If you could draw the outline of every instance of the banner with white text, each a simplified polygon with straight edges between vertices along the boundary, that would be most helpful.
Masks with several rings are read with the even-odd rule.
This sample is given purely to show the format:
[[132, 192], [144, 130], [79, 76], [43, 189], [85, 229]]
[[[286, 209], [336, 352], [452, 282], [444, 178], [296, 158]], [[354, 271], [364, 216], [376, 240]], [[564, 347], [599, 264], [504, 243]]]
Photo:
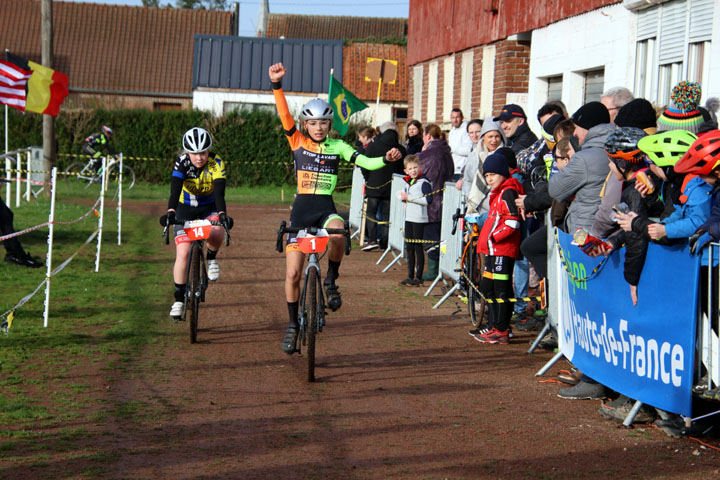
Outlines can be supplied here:
[[[572, 244], [572, 235], [558, 232], [565, 268], [561, 272], [560, 291], [553, 296], [560, 299], [559, 342], [561, 352], [582, 372], [604, 385], [629, 397], [670, 412], [691, 416], [692, 385], [695, 348], [699, 266], [698, 257], [691, 255], [686, 245], [666, 247], [650, 243], [645, 264], [638, 287], [638, 301], [635, 307], [632, 302], [629, 285], [623, 277], [625, 248], [613, 252], [596, 274], [591, 276], [604, 257], [592, 258]], [[576, 279], [590, 278], [583, 281], [574, 280], [566, 271], [571, 271]]]

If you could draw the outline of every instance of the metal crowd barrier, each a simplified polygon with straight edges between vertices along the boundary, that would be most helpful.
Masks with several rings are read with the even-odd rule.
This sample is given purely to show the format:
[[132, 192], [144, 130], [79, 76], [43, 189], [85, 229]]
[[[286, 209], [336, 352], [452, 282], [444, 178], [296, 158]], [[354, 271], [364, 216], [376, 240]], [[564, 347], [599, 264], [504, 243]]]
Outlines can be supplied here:
[[458, 282], [460, 277], [460, 273], [456, 271], [458, 259], [461, 257], [462, 248], [463, 232], [458, 229], [452, 236], [453, 216], [457, 210], [462, 204], [462, 192], [456, 188], [454, 182], [446, 182], [443, 198], [441, 228], [441, 240], [440, 247], [438, 275], [424, 294], [427, 297], [444, 275], [445, 275], [455, 282], [453, 286], [432, 308], [436, 309], [460, 287]]
[[[11, 151], [4, 154], [0, 154], [0, 159], [5, 159], [5, 172], [6, 186], [5, 199], [7, 204], [11, 205], [11, 187], [12, 183], [16, 183], [16, 193], [15, 206], [20, 206], [21, 197], [24, 197], [26, 201], [30, 201], [31, 195], [36, 196], [41, 192], [44, 187], [43, 158], [43, 151], [41, 147], [33, 146]], [[22, 183], [25, 183], [25, 193], [21, 195], [22, 187]], [[32, 189], [33, 185], [40, 186], [40, 189]], [[11, 170], [15, 170], [15, 176], [13, 176]]]
[[351, 228], [356, 228], [356, 231], [353, 233], [351, 238], [355, 238], [359, 234], [361, 230], [363, 219], [363, 210], [364, 198], [363, 189], [365, 182], [364, 178], [359, 167], [355, 167], [353, 170], [352, 185], [349, 214], [349, 224]]
[[718, 306], [720, 295], [720, 273], [717, 266], [720, 255], [720, 243], [711, 243], [708, 248], [709, 265], [716, 265], [712, 268], [707, 268], [706, 286], [707, 290], [706, 301], [707, 305], [702, 308], [703, 314], [699, 316], [699, 321], [697, 333], [698, 337], [697, 345], [698, 351], [696, 356], [698, 364], [698, 371], [707, 372], [707, 378], [704, 382], [707, 390], [720, 387], [720, 313]]
[[405, 215], [404, 204], [399, 198], [399, 193], [402, 192], [405, 186], [405, 181], [402, 174], [393, 174], [391, 189], [389, 222], [386, 226], [388, 229], [388, 244], [387, 248], [377, 262], [378, 266], [386, 255], [392, 252], [393, 259], [381, 272], [387, 271], [404, 256], [404, 223]]

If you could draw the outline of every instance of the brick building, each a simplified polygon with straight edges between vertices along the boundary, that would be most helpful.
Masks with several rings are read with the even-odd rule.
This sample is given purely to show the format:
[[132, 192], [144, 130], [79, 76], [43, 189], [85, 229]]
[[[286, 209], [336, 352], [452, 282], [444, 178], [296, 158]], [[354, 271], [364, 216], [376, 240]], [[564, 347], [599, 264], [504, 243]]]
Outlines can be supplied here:
[[[53, 2], [54, 46], [54, 68], [69, 77], [69, 96], [63, 104], [63, 109], [86, 106], [102, 106], [106, 108], [178, 109], [192, 107], [191, 77], [193, 61], [193, 40], [195, 34], [229, 35], [236, 31], [233, 12], [169, 8], [156, 8], [68, 2]], [[41, 0], [0, 0], [0, 47], [41, 64]]]
[[524, 107], [534, 130], [539, 128], [532, 118], [539, 107], [549, 99], [561, 99], [571, 112], [587, 101], [599, 99], [603, 91], [616, 86], [624, 86], [662, 107], [667, 101], [670, 89], [678, 80], [689, 79], [703, 84], [703, 99], [720, 94], [720, 42], [717, 13], [720, 8], [720, 0], [559, 0], [552, 2], [485, 0], [412, 0], [410, 7], [408, 44], [409, 88], [409, 116], [424, 123], [435, 122], [448, 127], [451, 109], [458, 105], [467, 117], [485, 118], [494, 114], [506, 103], [518, 103]]

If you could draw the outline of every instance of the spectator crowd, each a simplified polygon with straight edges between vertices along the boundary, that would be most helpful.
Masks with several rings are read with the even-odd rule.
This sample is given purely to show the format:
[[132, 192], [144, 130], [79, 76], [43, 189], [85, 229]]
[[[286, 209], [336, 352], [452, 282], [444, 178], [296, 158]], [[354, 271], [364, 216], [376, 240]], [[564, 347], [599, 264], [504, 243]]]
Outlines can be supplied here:
[[[494, 117], [466, 121], [460, 108], [451, 110], [451, 129], [446, 133], [436, 124], [421, 125], [417, 120], [408, 121], [402, 146], [394, 123], [383, 124], [377, 132], [370, 128], [360, 131], [357, 147], [369, 156], [380, 156], [393, 147], [402, 148], [405, 160], [366, 174], [367, 232], [370, 239], [363, 249], [387, 248], [387, 228], [378, 234], [376, 217], [388, 221], [391, 174], [405, 172], [406, 187], [400, 195], [406, 214], [404, 229], [408, 266], [408, 275], [399, 285], [413, 288], [438, 277], [438, 253], [444, 184], [451, 181], [462, 194], [466, 214], [477, 214], [481, 228], [478, 246], [482, 259], [480, 281], [475, 287], [487, 298], [523, 298], [537, 291], [539, 281], [547, 276], [547, 240], [555, 227], [574, 236], [574, 240], [588, 256], [606, 256], [625, 248], [623, 271], [632, 303], [637, 305], [639, 283], [650, 242], [666, 245], [689, 243], [692, 254], [703, 254], [709, 242], [720, 240], [720, 138], [716, 113], [718, 101], [710, 98], [703, 108], [701, 84], [684, 80], [673, 87], [669, 105], [660, 108], [622, 87], [608, 89], [599, 100], [586, 103], [570, 115], [561, 101], [549, 101], [536, 113], [540, 138], [532, 132], [525, 111], [519, 105], [507, 104]], [[490, 304], [482, 314], [488, 318], [484, 328], [472, 329], [469, 335], [484, 345], [509, 344], [514, 330], [542, 331], [547, 321], [547, 309], [520, 301]], [[568, 385], [557, 392], [564, 399], [602, 399], [599, 414], [622, 423], [636, 402], [613, 391], [572, 367], [557, 378]], [[681, 418], [644, 405], [635, 417], [634, 422], [654, 422], [671, 436], [690, 433]], [[557, 332], [552, 328], [539, 345], [551, 349], [557, 348]]]

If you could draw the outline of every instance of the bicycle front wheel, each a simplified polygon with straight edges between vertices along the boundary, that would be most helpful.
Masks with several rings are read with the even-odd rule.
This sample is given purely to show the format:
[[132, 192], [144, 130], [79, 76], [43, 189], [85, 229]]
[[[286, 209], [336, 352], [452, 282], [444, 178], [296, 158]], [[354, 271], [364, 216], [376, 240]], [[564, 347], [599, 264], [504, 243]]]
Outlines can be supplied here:
[[74, 185], [81, 185], [86, 188], [90, 186], [96, 178], [96, 174], [92, 170], [86, 163], [80, 162], [74, 162], [66, 170], [69, 174], [65, 176], [66, 183], [70, 188]]
[[308, 364], [308, 382], [314, 382], [315, 378], [315, 355], [317, 324], [319, 297], [321, 293], [318, 289], [318, 274], [316, 268], [310, 268], [307, 275], [307, 280], [305, 302], [305, 308], [307, 325], [306, 336], [307, 347], [306, 352]]
[[196, 343], [197, 337], [199, 306], [202, 294], [201, 277], [201, 259], [202, 251], [199, 243], [193, 242], [191, 249], [189, 260], [188, 280], [186, 286], [186, 312], [188, 320], [190, 339], [190, 343]]
[[466, 280], [468, 284], [467, 290], [468, 309], [472, 325], [477, 328], [482, 324], [484, 309], [484, 300], [477, 290], [479, 286], [482, 273], [481, 269], [480, 254], [477, 250], [477, 237], [472, 236], [467, 246], [465, 267]]
[[[135, 173], [133, 169], [127, 165], [123, 163], [122, 174], [122, 184], [123, 190], [127, 190], [132, 189], [135, 183]], [[111, 168], [110, 173], [110, 181], [117, 183], [118, 181], [118, 170], [119, 172], [118, 164], [114, 164]]]

